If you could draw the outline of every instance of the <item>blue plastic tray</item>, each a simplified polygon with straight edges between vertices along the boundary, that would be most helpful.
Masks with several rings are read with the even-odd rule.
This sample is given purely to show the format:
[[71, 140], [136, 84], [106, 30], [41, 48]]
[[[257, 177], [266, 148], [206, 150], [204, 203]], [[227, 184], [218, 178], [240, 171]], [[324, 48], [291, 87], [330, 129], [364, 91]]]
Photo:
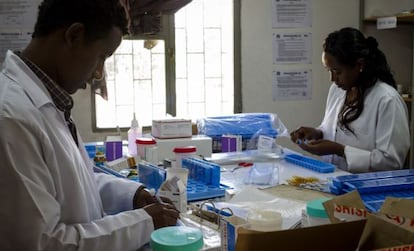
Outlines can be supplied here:
[[414, 176], [414, 170], [412, 169], [405, 169], [401, 170], [389, 171], [373, 172], [365, 173], [349, 175], [345, 175], [334, 177], [332, 180], [333, 185], [337, 188], [339, 189], [343, 189], [343, 185], [345, 181], [346, 182], [352, 183], [356, 181], [373, 180], [377, 179], [390, 178], [401, 177]]
[[350, 182], [345, 182], [344, 185], [345, 186], [344, 190], [348, 191], [357, 190], [361, 194], [368, 193], [372, 193], [392, 191], [396, 191], [414, 189], [414, 176], [407, 176], [409, 177], [404, 177], [388, 178], [373, 180], [360, 181]]
[[414, 199], [414, 190], [408, 190], [406, 191], [396, 191], [385, 193], [377, 193], [361, 195], [361, 197], [367, 209], [372, 212], [378, 212], [384, 201], [386, 197], [404, 198], [407, 199]]
[[410, 199], [414, 198], [414, 170], [405, 169], [403, 170], [399, 170], [375, 172], [339, 176], [332, 179], [332, 183], [330, 185], [330, 191], [334, 194], [341, 194], [355, 190], [357, 189], [366, 207], [369, 211], [376, 212], [379, 210], [386, 197], [406, 198]]
[[329, 173], [334, 172], [335, 168], [335, 165], [328, 163], [312, 158], [309, 157], [296, 154], [286, 154], [284, 157], [285, 160], [289, 162], [308, 169], [321, 173]]

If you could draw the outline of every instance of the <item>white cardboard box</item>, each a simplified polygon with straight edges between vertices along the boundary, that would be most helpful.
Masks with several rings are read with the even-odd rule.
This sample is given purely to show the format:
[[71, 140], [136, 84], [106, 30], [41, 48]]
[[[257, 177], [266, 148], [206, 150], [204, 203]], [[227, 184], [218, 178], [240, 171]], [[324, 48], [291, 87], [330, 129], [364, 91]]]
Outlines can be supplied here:
[[[158, 195], [164, 197], [169, 198], [173, 203], [176, 208], [182, 213], [186, 213], [187, 209], [187, 194], [186, 187], [181, 179], [175, 179], [176, 183], [173, 187], [177, 188], [175, 189], [177, 190], [171, 191], [162, 189], [163, 185], [162, 184], [160, 188], [158, 191]], [[168, 180], [163, 183], [168, 182], [171, 180]]]
[[158, 161], [162, 161], [165, 159], [175, 159], [175, 154], [172, 150], [176, 147], [191, 146], [195, 146], [197, 150], [195, 155], [201, 155], [205, 157], [211, 157], [212, 151], [212, 138], [204, 135], [195, 135], [190, 138], [184, 138], [164, 139], [160, 139], [156, 138], [157, 145], [158, 151]]
[[162, 120], [153, 120], [152, 123], [152, 129], [151, 133], [154, 137], [163, 139], [172, 138], [178, 138], [191, 137], [192, 135], [192, 127], [191, 120], [183, 119], [166, 119]]

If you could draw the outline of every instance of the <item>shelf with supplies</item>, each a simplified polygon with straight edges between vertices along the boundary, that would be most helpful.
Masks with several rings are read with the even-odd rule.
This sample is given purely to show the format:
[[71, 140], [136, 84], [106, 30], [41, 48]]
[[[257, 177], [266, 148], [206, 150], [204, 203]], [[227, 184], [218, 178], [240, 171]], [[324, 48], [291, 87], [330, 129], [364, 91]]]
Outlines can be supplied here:
[[410, 96], [405, 97], [404, 95], [402, 96], [404, 101], [407, 103], [411, 103], [412, 101], [412, 97]]
[[[379, 47], [385, 54], [390, 68], [398, 85], [398, 89], [408, 109], [411, 142], [414, 142], [414, 104], [412, 101], [412, 90], [414, 90], [414, 80], [413, 76], [414, 68], [413, 62], [414, 56], [414, 1], [396, 0], [392, 1], [386, 0], [364, 0], [360, 2], [360, 28], [366, 36], [372, 36], [378, 41]], [[414, 153], [412, 145], [405, 162], [404, 166], [410, 168], [414, 168]], [[377, 22], [379, 18], [385, 18], [381, 22]], [[397, 21], [393, 20], [394, 16]]]
[[387, 17], [391, 17], [395, 16], [397, 18], [397, 22], [400, 23], [414, 23], [414, 12], [401, 12], [403, 13], [398, 13], [394, 15], [381, 16], [377, 16], [367, 17], [363, 19], [363, 22], [376, 22], [378, 18]]

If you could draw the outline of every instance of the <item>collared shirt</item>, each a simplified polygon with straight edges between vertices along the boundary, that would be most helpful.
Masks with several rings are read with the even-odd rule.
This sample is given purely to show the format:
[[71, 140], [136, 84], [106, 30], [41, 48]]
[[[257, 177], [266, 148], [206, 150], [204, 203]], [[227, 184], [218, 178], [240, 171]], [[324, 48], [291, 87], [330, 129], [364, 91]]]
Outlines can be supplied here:
[[345, 158], [338, 156], [325, 156], [324, 159], [329, 159], [340, 168], [353, 173], [399, 169], [403, 167], [404, 161], [410, 147], [410, 136], [407, 107], [402, 98], [394, 88], [387, 84], [381, 81], [377, 81], [377, 83], [366, 92], [363, 111], [357, 120], [352, 121], [350, 125], [355, 134], [337, 128], [338, 115], [344, 103], [345, 97], [345, 91], [339, 88], [336, 84], [332, 84], [328, 96], [324, 119], [319, 128], [323, 133], [324, 139], [337, 142], [345, 146], [344, 152]]
[[0, 250], [77, 250], [81, 251], [102, 250], [137, 250], [150, 240], [150, 235], [154, 228], [151, 216], [143, 209], [132, 210], [134, 194], [141, 183], [100, 173], [94, 173], [92, 160], [90, 160], [80, 137], [78, 148], [74, 143], [65, 123], [62, 112], [54, 105], [49, 93], [30, 68], [14, 53], [7, 51], [0, 75], [0, 150], [2, 175], [0, 185], [0, 197], [2, 201], [0, 212], [2, 219], [0, 229]]
[[65, 113], [65, 120], [69, 120], [70, 116], [70, 112], [73, 107], [73, 100], [71, 96], [62, 88], [58, 85], [45, 73], [36, 65], [28, 59], [21, 55], [21, 52], [15, 52], [15, 54], [19, 56], [27, 65], [37, 76], [43, 83], [50, 94], [54, 103], [58, 109]]
[[19, 56], [26, 64], [36, 75], [42, 82], [50, 94], [54, 103], [58, 109], [64, 112], [65, 119], [68, 127], [77, 145], [79, 145], [78, 140], [76, 127], [70, 115], [71, 111], [73, 107], [73, 100], [71, 96], [62, 88], [58, 85], [45, 73], [35, 64], [28, 59], [21, 55], [21, 52], [15, 52], [15, 54]]

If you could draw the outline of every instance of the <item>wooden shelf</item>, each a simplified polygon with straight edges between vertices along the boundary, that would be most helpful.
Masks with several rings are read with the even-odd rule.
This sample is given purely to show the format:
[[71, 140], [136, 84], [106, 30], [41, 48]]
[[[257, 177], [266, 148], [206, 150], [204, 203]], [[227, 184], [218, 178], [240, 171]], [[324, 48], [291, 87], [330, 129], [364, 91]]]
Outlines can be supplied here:
[[408, 103], [412, 102], [412, 98], [410, 97], [403, 97], [403, 100]]
[[391, 15], [386, 16], [368, 17], [363, 19], [364, 22], [376, 22], [378, 18], [385, 17], [389, 17], [396, 16], [397, 18], [397, 22], [402, 23], [414, 23], [414, 13], [405, 13], [401, 14]]

